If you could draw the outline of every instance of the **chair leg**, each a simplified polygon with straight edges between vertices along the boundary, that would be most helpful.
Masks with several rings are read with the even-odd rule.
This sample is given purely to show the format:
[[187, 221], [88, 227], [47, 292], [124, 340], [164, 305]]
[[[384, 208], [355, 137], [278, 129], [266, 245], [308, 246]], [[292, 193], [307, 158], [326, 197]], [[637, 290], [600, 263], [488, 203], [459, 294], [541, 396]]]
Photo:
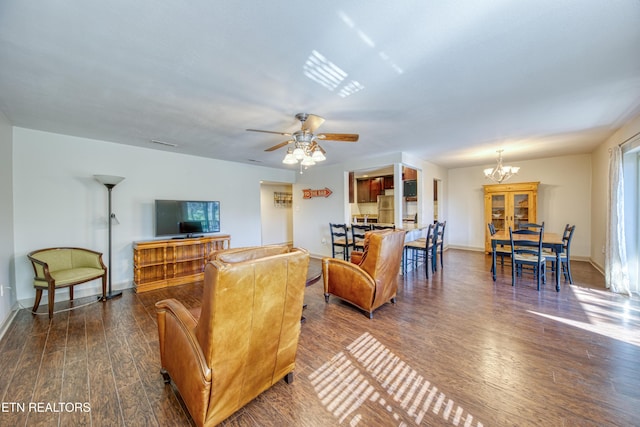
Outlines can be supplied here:
[[74, 286], [70, 286], [69, 289], [69, 295], [70, 301], [73, 301], [74, 297]]
[[48, 307], [49, 319], [52, 319], [53, 315], [54, 302], [55, 296], [55, 289], [53, 286], [49, 286], [48, 291]]
[[324, 294], [325, 302], [328, 303], [329, 301], [329, 295], [331, 294], [326, 293]]
[[293, 382], [294, 378], [294, 373], [292, 372], [288, 372], [284, 378], [284, 379], [287, 384], [291, 384]]
[[403, 276], [406, 275], [406, 247], [403, 247], [402, 260], [401, 259], [402, 272]]
[[572, 276], [571, 272], [570, 263], [568, 259], [567, 258], [566, 264], [566, 268], [568, 275], [569, 283], [572, 284], [573, 284]]
[[36, 295], [34, 305], [32, 310], [33, 312], [37, 311], [38, 308], [41, 301], [43, 290], [39, 288], [36, 288]]
[[160, 371], [161, 374], [163, 378], [163, 380], [165, 384], [169, 384], [171, 380], [169, 373], [164, 369], [162, 368]]
[[102, 277], [102, 300], [105, 301], [106, 301], [107, 286], [107, 274], [105, 273]]
[[[424, 261], [426, 277], [428, 280], [429, 276], [429, 261], [428, 252], [425, 252], [425, 257]], [[431, 265], [431, 268], [433, 268], [433, 265]]]

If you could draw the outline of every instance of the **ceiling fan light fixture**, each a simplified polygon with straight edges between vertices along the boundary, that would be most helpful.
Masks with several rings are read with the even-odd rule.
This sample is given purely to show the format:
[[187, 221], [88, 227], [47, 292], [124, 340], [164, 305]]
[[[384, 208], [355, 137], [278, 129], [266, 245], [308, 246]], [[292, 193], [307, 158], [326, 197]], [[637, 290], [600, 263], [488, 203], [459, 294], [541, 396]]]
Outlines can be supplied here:
[[316, 147], [311, 156], [312, 160], [316, 162], [318, 162], [326, 160], [326, 158], [322, 152], [318, 147]]
[[289, 149], [286, 154], [282, 162], [285, 164], [296, 164], [298, 161], [293, 154], [292, 150], [290, 149]]
[[310, 155], [305, 155], [301, 163], [302, 166], [311, 166], [315, 165], [315, 162]]
[[270, 152], [289, 145], [287, 152], [282, 161], [282, 163], [290, 165], [297, 164], [300, 166], [300, 174], [305, 169], [319, 162], [326, 160], [325, 151], [317, 142], [320, 141], [358, 142], [359, 134], [329, 133], [316, 133], [317, 128], [325, 121], [322, 117], [313, 114], [305, 113], [299, 113], [294, 116], [301, 122], [301, 128], [293, 133], [253, 129], [246, 129], [247, 131], [277, 134], [292, 137], [287, 140], [266, 149], [265, 151]]
[[303, 148], [299, 146], [297, 146], [293, 151], [293, 156], [298, 160], [302, 160], [305, 156], [305, 152]]

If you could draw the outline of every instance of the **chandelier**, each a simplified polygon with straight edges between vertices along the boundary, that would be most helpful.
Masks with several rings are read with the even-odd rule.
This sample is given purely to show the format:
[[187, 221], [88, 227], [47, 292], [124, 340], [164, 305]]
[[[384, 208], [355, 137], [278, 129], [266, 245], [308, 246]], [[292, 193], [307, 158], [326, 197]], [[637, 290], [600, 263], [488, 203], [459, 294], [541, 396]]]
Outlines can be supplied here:
[[501, 183], [506, 180], [507, 180], [513, 175], [518, 173], [520, 167], [506, 166], [502, 164], [502, 150], [497, 150], [498, 154], [498, 162], [497, 167], [493, 168], [484, 169], [484, 173], [485, 177], [490, 179], [496, 182]]
[[293, 133], [293, 148], [289, 148], [282, 162], [286, 164], [300, 164], [300, 172], [302, 175], [302, 169], [314, 165], [318, 162], [326, 160], [326, 158], [322, 149], [315, 141], [315, 135], [307, 131], [300, 130]]

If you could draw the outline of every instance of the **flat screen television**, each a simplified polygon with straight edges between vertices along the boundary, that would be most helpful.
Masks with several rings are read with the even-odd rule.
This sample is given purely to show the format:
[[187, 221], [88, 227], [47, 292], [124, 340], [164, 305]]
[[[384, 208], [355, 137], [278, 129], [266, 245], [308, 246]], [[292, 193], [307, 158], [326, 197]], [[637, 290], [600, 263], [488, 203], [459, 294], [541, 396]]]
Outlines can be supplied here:
[[155, 232], [157, 237], [166, 236], [171, 236], [194, 237], [200, 233], [214, 233], [220, 231], [220, 201], [193, 201], [171, 200], [155, 200]]

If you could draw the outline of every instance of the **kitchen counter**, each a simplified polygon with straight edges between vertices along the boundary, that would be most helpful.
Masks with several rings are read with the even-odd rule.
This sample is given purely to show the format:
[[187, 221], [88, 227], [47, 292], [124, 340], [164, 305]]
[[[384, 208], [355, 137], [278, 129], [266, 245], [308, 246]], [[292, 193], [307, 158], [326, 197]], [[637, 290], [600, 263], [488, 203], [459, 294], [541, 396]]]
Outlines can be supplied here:
[[[352, 220], [354, 219], [359, 223], [364, 223], [365, 214], [357, 214], [352, 216]], [[377, 223], [377, 215], [373, 214], [369, 215], [365, 215], [367, 216], [367, 222], [370, 223]]]

